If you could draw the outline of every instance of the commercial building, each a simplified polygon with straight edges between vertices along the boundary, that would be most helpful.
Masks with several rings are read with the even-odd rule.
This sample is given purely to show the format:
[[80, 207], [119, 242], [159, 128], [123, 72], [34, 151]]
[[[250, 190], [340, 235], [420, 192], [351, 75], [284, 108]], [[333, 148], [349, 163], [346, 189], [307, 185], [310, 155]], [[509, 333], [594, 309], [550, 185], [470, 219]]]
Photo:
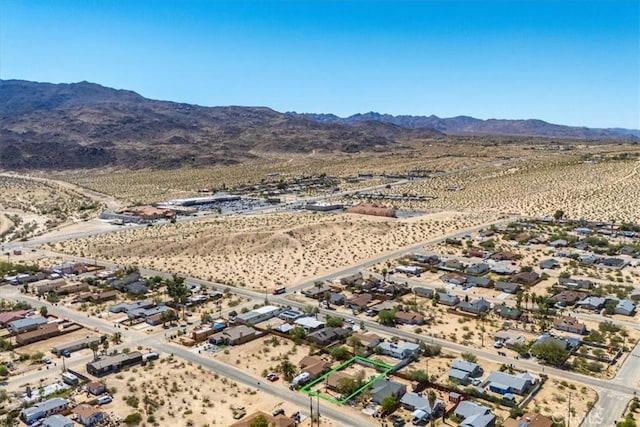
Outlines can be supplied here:
[[127, 353], [120, 353], [109, 356], [104, 356], [94, 361], [87, 363], [86, 368], [88, 373], [92, 375], [99, 376], [105, 375], [112, 372], [120, 370], [121, 368], [131, 366], [142, 362], [142, 353], [138, 351]]

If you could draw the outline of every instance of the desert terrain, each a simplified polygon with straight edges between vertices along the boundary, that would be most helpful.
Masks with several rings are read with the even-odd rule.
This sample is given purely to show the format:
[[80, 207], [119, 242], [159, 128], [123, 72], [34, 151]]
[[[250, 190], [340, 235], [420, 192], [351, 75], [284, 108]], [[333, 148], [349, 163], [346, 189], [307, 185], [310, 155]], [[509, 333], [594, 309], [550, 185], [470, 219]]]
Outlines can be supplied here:
[[327, 215], [306, 213], [222, 218], [214, 220], [163, 225], [76, 240], [70, 240], [49, 245], [49, 249], [74, 255], [95, 258], [121, 264], [131, 264], [258, 290], [305, 281], [340, 268], [372, 257], [439, 236], [452, 231], [460, 230], [499, 218], [495, 213], [442, 212], [403, 220], [361, 216], [350, 214]]

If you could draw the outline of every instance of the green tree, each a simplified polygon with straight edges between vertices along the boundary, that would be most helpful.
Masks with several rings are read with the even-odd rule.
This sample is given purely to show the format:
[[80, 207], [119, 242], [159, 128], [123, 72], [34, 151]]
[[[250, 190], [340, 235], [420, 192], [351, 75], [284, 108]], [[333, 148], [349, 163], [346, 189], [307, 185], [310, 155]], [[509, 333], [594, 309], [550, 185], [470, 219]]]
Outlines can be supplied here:
[[523, 293], [522, 291], [518, 291], [516, 295], [516, 309], [520, 311], [523, 298]]
[[142, 418], [141, 414], [136, 412], [128, 415], [123, 419], [124, 423], [128, 426], [133, 426], [138, 425], [142, 422]]
[[337, 391], [342, 395], [346, 397], [350, 395], [361, 387], [361, 383], [354, 378], [343, 377], [339, 379], [336, 386]]
[[98, 341], [94, 341], [89, 344], [89, 348], [92, 350], [93, 354], [93, 359], [96, 360], [100, 344]]
[[363, 346], [359, 338], [355, 336], [348, 337], [347, 344], [352, 347], [354, 353], [356, 354], [360, 354], [361, 349], [362, 350]]
[[210, 312], [206, 311], [207, 312], [203, 312], [201, 316], [201, 323], [205, 324], [207, 323], [211, 323], [213, 319], [213, 317]]
[[557, 221], [561, 220], [564, 216], [564, 214], [565, 214], [563, 210], [556, 210], [553, 216], [556, 221]]
[[296, 372], [296, 367], [289, 359], [285, 359], [280, 363], [279, 368], [279, 370], [287, 381], [290, 381], [294, 376]]
[[477, 356], [471, 353], [467, 352], [463, 352], [461, 355], [461, 356], [465, 361], [473, 363], [477, 362]]
[[306, 337], [306, 332], [304, 328], [300, 326], [296, 326], [291, 330], [290, 334], [293, 338], [295, 342], [299, 342], [300, 341]]
[[264, 415], [260, 414], [259, 415], [252, 419], [249, 424], [249, 427], [270, 427], [271, 425]]
[[555, 341], [547, 341], [532, 345], [530, 352], [535, 357], [555, 366], [559, 366], [563, 364], [570, 354], [563, 345]]
[[386, 326], [391, 326], [395, 325], [395, 311], [387, 309], [379, 312], [378, 315], [379, 323]]
[[344, 320], [342, 317], [336, 316], [327, 316], [326, 320], [325, 322], [327, 327], [342, 327], [344, 324]]
[[413, 381], [422, 382], [428, 381], [428, 376], [425, 370], [412, 370], [407, 373], [407, 374], [409, 378]]
[[387, 415], [393, 412], [397, 409], [398, 405], [398, 401], [397, 400], [394, 396], [390, 395], [382, 399], [381, 404], [383, 414]]
[[122, 343], [122, 333], [120, 332], [116, 332], [111, 335], [111, 340], [114, 345], [118, 345], [118, 344]]
[[167, 293], [173, 300], [176, 305], [181, 305], [183, 310], [183, 319], [184, 317], [184, 312], [185, 308], [184, 304], [191, 293], [184, 283], [184, 278], [174, 274], [172, 280], [167, 281]]
[[343, 346], [336, 346], [330, 350], [330, 355], [336, 360], [346, 360], [348, 359], [350, 355], [347, 349]]
[[1, 365], [0, 366], [0, 377], [4, 377], [8, 376], [9, 372], [8, 368], [3, 364]]
[[48, 313], [48, 308], [46, 306], [42, 306], [39, 311], [41, 316], [43, 317], [47, 317]]

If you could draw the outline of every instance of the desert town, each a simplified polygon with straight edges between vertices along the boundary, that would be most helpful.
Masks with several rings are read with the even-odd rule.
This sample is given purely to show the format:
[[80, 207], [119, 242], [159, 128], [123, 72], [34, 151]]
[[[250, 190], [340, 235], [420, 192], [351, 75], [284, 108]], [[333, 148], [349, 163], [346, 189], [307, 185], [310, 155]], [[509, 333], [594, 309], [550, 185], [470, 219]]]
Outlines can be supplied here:
[[[321, 174], [287, 180], [275, 173], [263, 186], [239, 184], [229, 192], [202, 193], [145, 205], [107, 204], [96, 219], [78, 218], [70, 227], [4, 244], [0, 275], [1, 410], [8, 423], [49, 426], [138, 425], [235, 426], [274, 425], [278, 426], [453, 425], [480, 427], [507, 426], [591, 426], [640, 421], [638, 391], [640, 387], [640, 224], [637, 217], [615, 216], [586, 209], [578, 216], [570, 205], [554, 203], [532, 213], [525, 209], [465, 209], [454, 201], [458, 196], [476, 194], [462, 173], [413, 169], [384, 176], [365, 172], [343, 179]], [[638, 173], [624, 177], [638, 185]], [[27, 187], [35, 182], [13, 176]]]

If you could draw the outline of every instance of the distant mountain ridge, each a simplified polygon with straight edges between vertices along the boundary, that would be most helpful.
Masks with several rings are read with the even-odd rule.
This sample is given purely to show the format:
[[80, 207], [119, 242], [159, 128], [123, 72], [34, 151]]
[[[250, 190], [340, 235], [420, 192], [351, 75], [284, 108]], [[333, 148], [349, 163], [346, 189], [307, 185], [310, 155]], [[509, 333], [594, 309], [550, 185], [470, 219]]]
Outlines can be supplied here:
[[484, 120], [466, 116], [458, 116], [444, 119], [434, 115], [427, 116], [397, 115], [383, 114], [375, 112], [361, 113], [342, 118], [332, 114], [301, 113], [300, 116], [312, 119], [320, 123], [333, 123], [352, 124], [367, 121], [374, 121], [392, 124], [410, 129], [431, 128], [447, 134], [529, 136], [588, 139], [634, 140], [640, 136], [640, 130], [625, 129], [617, 128], [604, 129], [558, 125], [535, 119], [520, 120], [492, 119]]
[[0, 80], [0, 169], [67, 169], [115, 166], [130, 168], [158, 168], [237, 163], [257, 158], [261, 152], [286, 152], [309, 153], [313, 151], [334, 151], [351, 152], [388, 150], [393, 143], [395, 149], [402, 148], [402, 142], [418, 138], [445, 138], [443, 134], [430, 128], [411, 129], [380, 122], [362, 122], [352, 125], [336, 123], [320, 123], [300, 116], [284, 114], [265, 107], [205, 107], [187, 104], [147, 99], [134, 92], [109, 88], [93, 83], [52, 84], [15, 80]]
[[266, 107], [208, 107], [148, 99], [132, 91], [118, 90], [87, 82], [64, 84], [41, 83], [18, 80], [0, 80], [0, 169], [18, 170], [23, 169], [73, 169], [111, 166], [129, 168], [167, 168], [221, 164], [233, 164], [259, 158], [266, 153], [280, 152], [285, 153], [388, 151], [405, 149], [411, 141], [447, 140], [446, 134], [479, 134], [543, 136], [587, 139], [638, 140], [631, 130], [601, 130], [554, 125], [538, 120], [482, 120], [463, 116], [447, 119], [430, 116], [394, 116], [376, 113], [360, 114], [345, 118], [327, 114], [281, 113]]

